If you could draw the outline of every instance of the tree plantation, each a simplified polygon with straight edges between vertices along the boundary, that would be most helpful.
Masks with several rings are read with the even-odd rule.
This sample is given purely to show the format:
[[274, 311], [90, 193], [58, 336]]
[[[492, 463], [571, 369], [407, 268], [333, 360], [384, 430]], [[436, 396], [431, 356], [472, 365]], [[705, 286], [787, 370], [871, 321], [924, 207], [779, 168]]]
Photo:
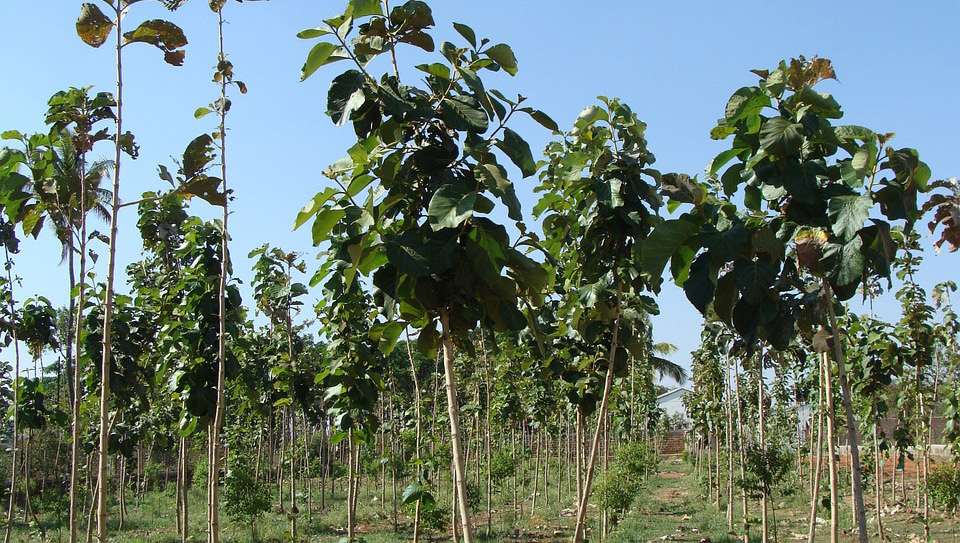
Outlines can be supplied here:
[[[654, 156], [661, 144], [642, 120], [645, 106], [608, 95], [557, 113], [507, 88], [537, 88], [495, 26], [470, 25], [468, 8], [453, 22], [422, 0], [342, 0], [299, 15], [299, 80], [315, 97], [297, 108], [337, 128], [323, 145], [344, 158], [322, 164], [279, 126], [261, 127], [258, 140], [283, 139], [287, 157], [235, 145], [245, 135], [234, 121], [258, 89], [231, 58], [231, 44], [258, 41], [228, 24], [254, 1], [97, 0], [77, 4], [71, 47], [91, 48], [113, 79], [63, 83], [31, 126], [3, 126], [0, 156], [0, 233], [5, 267], [0, 279], [0, 399], [7, 415], [0, 429], [0, 495], [3, 541], [110, 542], [610, 541], [781, 542], [960, 541], [960, 363], [952, 258], [960, 243], [960, 185], [889, 129], [847, 123], [850, 112], [830, 92], [845, 66], [800, 52], [767, 66], [741, 65], [702, 138], [713, 144], [714, 159], [662, 170]], [[201, 3], [207, 41], [217, 46], [210, 73], [195, 82], [209, 97], [194, 105], [194, 135], [182, 141], [139, 139], [127, 119], [152, 106], [148, 96], [129, 91], [148, 73], [152, 90], [179, 92], [163, 81], [192, 55], [183, 18]], [[288, 161], [312, 163], [311, 193], [298, 212], [258, 220], [289, 225], [313, 241], [307, 252], [238, 224], [237, 206], [268, 206], [245, 197], [240, 179], [251, 161], [270, 162], [275, 199], [287, 199]], [[693, 346], [688, 369], [656, 329], [683, 304], [700, 315], [674, 324]], [[134, 162], [158, 143], [169, 157], [146, 182]], [[35, 287], [26, 277], [57, 262], [66, 280]], [[60, 246], [37, 263], [23, 255], [46, 237]], [[262, 1], [261, 14], [284, 6]]]

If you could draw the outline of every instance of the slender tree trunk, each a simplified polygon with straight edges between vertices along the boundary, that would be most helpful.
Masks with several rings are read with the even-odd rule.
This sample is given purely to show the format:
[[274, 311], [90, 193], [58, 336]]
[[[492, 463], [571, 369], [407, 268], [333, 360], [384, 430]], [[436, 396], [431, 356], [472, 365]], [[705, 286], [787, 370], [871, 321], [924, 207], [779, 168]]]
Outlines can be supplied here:
[[354, 480], [356, 468], [353, 450], [355, 446], [352, 432], [348, 440], [348, 484], [347, 507], [347, 537], [348, 541], [353, 542], [355, 538], [355, 520], [354, 497], [355, 489]]
[[876, 477], [875, 500], [876, 516], [878, 528], [878, 536], [881, 541], [885, 541], [885, 537], [882, 516], [883, 470], [883, 462], [880, 454], [879, 431], [881, 415], [876, 412], [874, 423], [874, 448]]
[[[11, 457], [9, 498], [4, 543], [10, 543], [16, 501], [18, 468], [17, 466], [18, 450], [17, 446], [19, 430], [19, 390], [20, 352], [16, 326], [11, 326], [15, 357], [13, 379], [13, 424]], [[14, 302], [14, 285], [12, 273], [12, 264], [9, 249], [4, 248], [7, 273], [8, 286], [10, 293], [8, 309], [11, 322], [15, 322], [17, 317]]]
[[[758, 403], [759, 423], [758, 430], [760, 450], [766, 455], [765, 430], [765, 418], [763, 364], [763, 356], [762, 352], [758, 352], [758, 377], [757, 381], [758, 385]], [[768, 513], [768, 489], [766, 483], [764, 483], [761, 499], [761, 505], [762, 539], [763, 543], [767, 543], [769, 536]]]
[[839, 334], [839, 330], [833, 304], [833, 295], [828, 283], [823, 279], [824, 293], [829, 312], [830, 326], [834, 334], [833, 350], [837, 360], [839, 378], [848, 431], [853, 485], [854, 512], [857, 523], [860, 543], [867, 543], [868, 537], [859, 454], [859, 443], [858, 426], [852, 404], [852, 395], [846, 374], [844, 356]]
[[824, 353], [824, 374], [825, 394], [827, 398], [827, 428], [828, 450], [828, 460], [830, 484], [831, 528], [831, 543], [839, 543], [839, 509], [837, 461], [835, 431], [835, 404], [833, 386], [832, 365], [829, 359], [829, 354]]
[[[219, 543], [220, 538], [219, 507], [219, 474], [221, 462], [220, 447], [225, 412], [224, 403], [225, 386], [226, 340], [227, 333], [226, 326], [226, 286], [229, 269], [229, 236], [228, 232], [229, 206], [229, 194], [227, 172], [227, 132], [226, 128], [227, 100], [227, 88], [228, 78], [222, 77], [220, 81], [221, 91], [219, 134], [220, 160], [220, 174], [223, 192], [228, 195], [224, 201], [222, 213], [221, 252], [221, 268], [218, 280], [219, 329], [218, 338], [217, 373], [215, 417], [213, 423], [211, 445], [209, 509], [209, 543]], [[217, 9], [218, 23], [219, 62], [224, 62], [226, 58], [224, 46], [224, 21], [221, 7]]]
[[727, 466], [727, 500], [726, 509], [728, 532], [733, 533], [733, 473], [734, 468], [733, 451], [733, 417], [732, 410], [730, 358], [728, 352], [725, 356], [725, 389], [724, 393], [725, 399], [726, 431], [726, 441], [728, 465]]
[[819, 397], [817, 435], [816, 448], [811, 447], [811, 451], [816, 451], [815, 469], [811, 474], [812, 483], [811, 486], [811, 507], [808, 538], [808, 543], [813, 543], [815, 537], [816, 523], [820, 486], [820, 482], [822, 471], [823, 444], [824, 378], [825, 369], [829, 362], [829, 357], [828, 353], [818, 353], [819, 369], [818, 373]]
[[486, 538], [490, 540], [492, 533], [492, 495], [493, 491], [492, 478], [491, 427], [491, 399], [492, 401], [491, 388], [490, 363], [487, 354], [483, 332], [481, 330], [480, 335], [481, 350], [484, 362], [485, 382], [486, 400], [485, 419], [484, 423], [485, 427], [485, 451], [487, 470], [486, 485], [487, 493], [486, 505], [487, 521]]
[[598, 419], [590, 454], [582, 495], [578, 507], [578, 511], [574, 537], [574, 543], [582, 543], [585, 536], [584, 527], [590, 491], [592, 484], [601, 434], [606, 417], [611, 392], [613, 383], [616, 352], [618, 348], [619, 328], [621, 314], [620, 310], [622, 301], [622, 285], [617, 277], [617, 303], [615, 311], [611, 345], [603, 394], [598, 415]]
[[[411, 373], [414, 384], [414, 405], [416, 418], [415, 425], [415, 439], [414, 448], [418, 467], [421, 456], [420, 445], [421, 447], [421, 397], [420, 386], [409, 334], [408, 329], [404, 328], [404, 332], [406, 340], [406, 345], [408, 357], [411, 369]], [[414, 516], [413, 539], [413, 543], [419, 543], [419, 538], [421, 506], [420, 499], [416, 504]]]
[[[738, 365], [734, 365], [734, 374], [736, 389], [735, 399], [737, 407], [737, 414], [738, 446], [740, 461], [740, 470], [741, 480], [745, 480], [745, 470], [746, 460], [744, 442], [745, 438], [744, 431], [744, 423], [742, 410], [740, 393], [741, 387], [739, 376], [739, 369]], [[744, 536], [746, 543], [750, 542], [750, 522], [748, 512], [748, 501], [745, 489], [741, 491], [742, 500], [743, 524]]]
[[116, 63], [116, 80], [117, 84], [116, 103], [116, 132], [113, 187], [105, 297], [103, 305], [103, 324], [100, 395], [99, 434], [99, 448], [97, 506], [97, 535], [101, 543], [106, 543], [107, 523], [107, 495], [109, 491], [107, 476], [109, 457], [109, 416], [110, 374], [112, 354], [112, 328], [118, 228], [119, 195], [120, 189], [123, 124], [123, 78], [122, 49], [123, 43], [122, 20], [123, 4], [118, 2], [115, 7]]
[[446, 387], [453, 453], [453, 459], [455, 475], [455, 491], [458, 496], [464, 543], [473, 543], [472, 524], [466, 500], [466, 470], [464, 465], [460, 432], [459, 409], [457, 397], [457, 388], [453, 362], [453, 345], [450, 333], [448, 309], [443, 308], [440, 315], [443, 338], [444, 370], [446, 381]]
[[[71, 344], [76, 343], [72, 356], [68, 355], [71, 360], [68, 364], [69, 381], [72, 385], [70, 391], [71, 413], [71, 454], [69, 480], [69, 543], [77, 543], [79, 518], [78, 495], [78, 485], [82, 483], [78, 475], [78, 468], [81, 457], [80, 448], [80, 406], [81, 344], [80, 340], [83, 323], [84, 306], [86, 302], [86, 246], [87, 236], [86, 189], [85, 185], [86, 171], [85, 153], [82, 152], [80, 177], [82, 181], [80, 193], [81, 224], [80, 249], [80, 282], [75, 306], [71, 310]], [[73, 251], [71, 247], [71, 265], [73, 261]], [[75, 300], [71, 294], [71, 304]], [[76, 318], [72, 317], [76, 310]]]

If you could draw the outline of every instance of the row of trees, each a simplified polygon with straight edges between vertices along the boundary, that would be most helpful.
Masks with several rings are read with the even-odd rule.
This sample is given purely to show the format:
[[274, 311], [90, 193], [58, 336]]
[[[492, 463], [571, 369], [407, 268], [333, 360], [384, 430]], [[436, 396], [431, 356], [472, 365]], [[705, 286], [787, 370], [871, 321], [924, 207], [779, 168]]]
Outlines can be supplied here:
[[[448, 460], [452, 466], [451, 500], [464, 541], [473, 541], [469, 462], [487, 465], [487, 499], [492, 495], [494, 454], [531, 445], [575, 466], [576, 542], [582, 540], [599, 458], [609, 458], [608, 436], [650, 441], [658, 424], [653, 382], [656, 371], [681, 379], [684, 372], [658, 355], [650, 324], [666, 265], [696, 307], [740, 338], [744, 352], [788, 352], [804, 332], [833, 349], [853, 458], [854, 495], [862, 539], [866, 537], [855, 408], [859, 379], [852, 386], [841, 341], [827, 341], [838, 328], [835, 304], [890, 273], [897, 245], [890, 221], [899, 222], [906, 237], [921, 213], [917, 194], [937, 185], [955, 191], [929, 200], [947, 242], [957, 241], [955, 186], [928, 182], [931, 174], [914, 150], [885, 147], [890, 137], [861, 127], [832, 125], [842, 115], [835, 99], [812, 88], [834, 74], [828, 60], [800, 58], [759, 74], [760, 84], [736, 91], [712, 136], [734, 142], [709, 165], [707, 182], [653, 170], [642, 121], [622, 101], [601, 97], [564, 133], [548, 115], [487, 86], [481, 75], [518, 72], [511, 47], [479, 38], [468, 25], [454, 24], [463, 45], [434, 43], [429, 5], [413, 0], [392, 8], [386, 1], [351, 0], [343, 13], [298, 36], [316, 40], [301, 71], [304, 80], [334, 61], [352, 64], [330, 84], [326, 112], [337, 125], [351, 124], [357, 142], [326, 172], [332, 183], [297, 215], [296, 227], [309, 225], [326, 258], [308, 284], [323, 291], [314, 322], [297, 319], [309, 288], [293, 278], [306, 270], [299, 256], [266, 246], [254, 253], [253, 304], [265, 325], [254, 326], [230, 275], [226, 141], [230, 88], [245, 92], [223, 50], [223, 1], [212, 2], [222, 46], [214, 75], [220, 96], [195, 116], [217, 115], [216, 129], [191, 141], [174, 169], [159, 167], [170, 188], [127, 203], [119, 200], [121, 160], [138, 152], [133, 136], [123, 130], [123, 50], [128, 44], [146, 43], [161, 49], [168, 64], [182, 64], [186, 39], [174, 23], [152, 19], [125, 33], [120, 25], [136, 1], [104, 0], [111, 16], [85, 3], [76, 29], [86, 43], [100, 48], [114, 31], [118, 90], [90, 97], [88, 89], [70, 89], [51, 98], [47, 134], [4, 133], [20, 144], [0, 156], [7, 265], [5, 330], [15, 351], [11, 382], [13, 439], [8, 517], [12, 521], [19, 498], [17, 474], [32, 464], [16, 443], [23, 430], [47, 420], [70, 420], [69, 539], [76, 542], [83, 512], [80, 488], [90, 489], [99, 540], [106, 541], [110, 468], [119, 453], [141, 478], [156, 443], [177, 444], [178, 523], [185, 541], [190, 527], [187, 494], [191, 441], [206, 437], [209, 542], [218, 542], [221, 469], [225, 456], [235, 481], [261, 481], [270, 472], [297, 539], [299, 470], [317, 456], [329, 476], [334, 455], [347, 463], [348, 538], [352, 539], [362, 450], [374, 447], [414, 466], [409, 474], [392, 464], [394, 482], [408, 475], [401, 499], [415, 504], [414, 531], [439, 479], [430, 475]], [[63, 326], [43, 298], [16, 308], [11, 254], [17, 251], [16, 227], [34, 237], [46, 222], [55, 226], [71, 271], [70, 303]], [[66, 367], [70, 414], [20, 374], [20, 342], [36, 353], [59, 348]], [[115, 294], [117, 221], [123, 207], [138, 206], [144, 259], [127, 267], [130, 295]], [[507, 167], [525, 177], [538, 176], [540, 232], [528, 228]], [[557, 136], [540, 163], [510, 123], [515, 114], [526, 115]], [[424, 80], [416, 87], [399, 77], [405, 47], [439, 54], [438, 62], [416, 65]], [[448, 457], [420, 458], [423, 419], [437, 437], [441, 420], [451, 444]], [[223, 209], [222, 220], [207, 223], [188, 215], [185, 202], [194, 196]], [[524, 412], [502, 386], [529, 379], [536, 402]], [[438, 413], [436, 391], [427, 417], [425, 386], [442, 372], [447, 414]], [[397, 424], [414, 425], [416, 458], [400, 454]], [[410, 378], [415, 405], [381, 392]], [[103, 284], [94, 273], [97, 242], [108, 245]], [[90, 211], [110, 219], [108, 235], [88, 231]], [[94, 149], [113, 142], [113, 162], [87, 162]], [[521, 434], [498, 444], [489, 436], [496, 423]], [[95, 453], [97, 469], [80, 474], [85, 453]], [[498, 386], [511, 407], [495, 410]], [[683, 206], [692, 206], [673, 220], [662, 216]], [[112, 192], [99, 185], [112, 172]], [[509, 228], [495, 221], [503, 207]]]

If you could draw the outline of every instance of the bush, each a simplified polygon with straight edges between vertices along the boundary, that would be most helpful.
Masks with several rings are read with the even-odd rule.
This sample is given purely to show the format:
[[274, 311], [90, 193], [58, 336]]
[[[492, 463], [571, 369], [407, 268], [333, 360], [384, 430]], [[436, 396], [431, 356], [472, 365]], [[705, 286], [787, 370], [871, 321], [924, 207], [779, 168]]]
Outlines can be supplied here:
[[936, 505], [943, 510], [949, 510], [955, 512], [960, 506], [960, 464], [954, 463], [950, 463], [942, 465], [929, 474], [927, 484], [930, 495]]
[[256, 520], [269, 511], [271, 504], [271, 497], [269, 489], [265, 483], [256, 480], [249, 458], [245, 454], [237, 452], [230, 455], [228, 468], [225, 479], [224, 508], [230, 517], [249, 526], [253, 540], [257, 540], [256, 529]]
[[209, 466], [206, 456], [204, 456], [196, 462], [193, 468], [191, 480], [193, 486], [201, 488], [206, 488], [208, 482]]
[[467, 481], [466, 486], [466, 501], [468, 506], [472, 511], [480, 508], [482, 500], [482, 493], [479, 485], [472, 481]]
[[762, 449], [758, 446], [750, 446], [745, 451], [745, 477], [738, 480], [739, 486], [754, 498], [758, 499], [765, 494], [771, 496], [773, 488], [781, 484], [785, 476], [793, 469], [793, 456], [785, 450], [774, 448]]
[[489, 469], [491, 478], [494, 484], [499, 484], [505, 479], [512, 476], [515, 472], [516, 467], [511, 451], [497, 451], [492, 454]]
[[656, 472], [659, 463], [660, 457], [656, 452], [648, 443], [640, 442], [635, 442], [624, 445], [616, 451], [615, 462], [616, 469], [638, 479], [643, 477], [648, 472]]
[[160, 462], [150, 460], [144, 465], [144, 472], [148, 488], [153, 488], [153, 485], [157, 484], [162, 478], [165, 470], [165, 465]]
[[626, 472], [616, 471], [607, 471], [599, 480], [593, 493], [596, 498], [601, 509], [611, 513], [613, 523], [616, 524], [620, 517], [632, 504], [642, 486], [639, 479]]
[[451, 515], [449, 510], [436, 504], [432, 509], [422, 508], [420, 515], [421, 525], [426, 528], [436, 530], [442, 530], [446, 528], [450, 519]]

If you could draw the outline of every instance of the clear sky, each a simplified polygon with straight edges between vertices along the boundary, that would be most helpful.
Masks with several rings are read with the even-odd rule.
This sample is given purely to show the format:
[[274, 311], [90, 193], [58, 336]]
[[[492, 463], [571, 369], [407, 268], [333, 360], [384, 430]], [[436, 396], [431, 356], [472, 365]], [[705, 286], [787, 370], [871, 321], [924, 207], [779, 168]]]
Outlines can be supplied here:
[[[622, 98], [648, 123], [647, 138], [660, 170], [697, 174], [728, 143], [711, 141], [708, 134], [735, 89], [757, 82], [750, 69], [774, 68], [780, 59], [816, 55], [832, 59], [840, 82], [826, 82], [820, 90], [833, 93], [846, 112], [842, 123], [863, 125], [880, 132], [897, 132], [894, 146], [917, 148], [937, 179], [960, 175], [960, 110], [955, 99], [960, 83], [957, 34], [960, 5], [953, 1], [905, 2], [766, 1], [578, 2], [559, 0], [434, 0], [435, 41], [455, 40], [451, 22], [467, 23], [482, 37], [512, 45], [521, 66], [516, 78], [493, 73], [486, 86], [529, 97], [529, 104], [548, 113], [565, 129], [599, 95]], [[299, 70], [313, 42], [296, 39], [295, 34], [341, 12], [345, 0], [274, 0], [228, 4], [226, 45], [237, 76], [249, 86], [249, 95], [233, 97], [229, 153], [230, 182], [236, 196], [231, 226], [234, 268], [245, 283], [251, 276], [246, 253], [264, 243], [304, 253], [312, 272], [316, 266], [308, 229], [291, 231], [296, 212], [327, 183], [321, 172], [354, 142], [350, 127], [336, 128], [324, 114], [328, 82], [347, 67], [345, 62], [324, 67], [305, 83], [299, 83]], [[172, 14], [152, 0], [133, 5], [126, 28], [150, 18], [168, 18], [183, 27], [190, 41], [184, 67], [166, 66], [157, 50], [140, 43], [125, 49], [125, 128], [134, 132], [141, 146], [141, 158], [126, 162], [121, 199], [134, 200], [144, 191], [164, 188], [156, 174], [157, 164], [171, 164], [193, 137], [212, 129], [213, 119], [194, 120], [193, 111], [216, 98], [218, 89], [209, 81], [216, 58], [216, 19], [204, 0], [194, 0]], [[73, 27], [82, 3], [70, 0], [4, 1], [0, 49], [4, 54], [5, 81], [0, 87], [0, 130], [40, 131], [48, 97], [59, 89], [93, 85], [97, 91], [114, 89], [113, 55], [108, 45], [97, 51], [80, 42]], [[66, 266], [59, 266], [60, 247], [48, 231], [37, 240], [24, 241], [14, 272], [24, 280], [17, 299], [41, 293], [60, 306], [67, 301]], [[699, 338], [700, 316], [671, 282], [659, 297], [663, 314], [655, 319], [655, 339], [680, 346], [675, 359], [686, 366]], [[938, 281], [957, 278], [958, 254], [935, 255], [929, 250], [919, 281], [929, 289]], [[126, 209], [121, 221], [119, 262], [122, 267], [140, 257], [135, 209]], [[551, 136], [532, 122], [522, 122], [515, 127], [537, 153]], [[527, 215], [535, 202], [533, 179], [522, 180], [513, 172]], [[400, 52], [401, 75], [411, 79], [423, 57]], [[877, 304], [882, 316], [898, 319], [896, 299], [889, 293]], [[210, 218], [219, 212], [197, 200], [190, 212]], [[106, 145], [97, 152], [113, 157]]]

